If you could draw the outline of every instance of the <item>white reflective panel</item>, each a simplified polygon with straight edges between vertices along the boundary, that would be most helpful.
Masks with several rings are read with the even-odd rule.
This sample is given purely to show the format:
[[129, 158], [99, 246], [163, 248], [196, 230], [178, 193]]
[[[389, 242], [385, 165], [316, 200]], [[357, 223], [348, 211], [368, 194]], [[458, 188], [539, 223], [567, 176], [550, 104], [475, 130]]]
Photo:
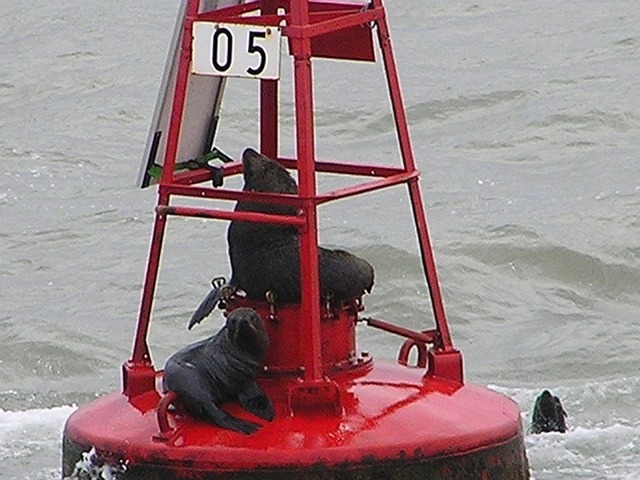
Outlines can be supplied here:
[[230, 76], [267, 79], [278, 79], [280, 67], [280, 54], [281, 32], [280, 27], [203, 22], [194, 22], [193, 29], [192, 73], [203, 75]]

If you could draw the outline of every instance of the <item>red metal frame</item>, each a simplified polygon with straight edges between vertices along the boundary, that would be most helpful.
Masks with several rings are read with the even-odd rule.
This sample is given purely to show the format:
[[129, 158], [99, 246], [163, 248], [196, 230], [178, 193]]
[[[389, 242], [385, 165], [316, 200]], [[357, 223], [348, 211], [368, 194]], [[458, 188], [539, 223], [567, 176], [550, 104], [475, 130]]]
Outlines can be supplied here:
[[[462, 383], [461, 355], [453, 347], [448, 327], [427, 224], [401, 91], [382, 0], [375, 0], [365, 9], [357, 5], [305, 0], [260, 0], [198, 15], [200, 0], [187, 0], [187, 11], [167, 141], [165, 161], [159, 187], [158, 201], [132, 357], [124, 366], [123, 381], [125, 393], [130, 397], [152, 387], [155, 379], [147, 339], [167, 215], [193, 216], [231, 220], [241, 220], [294, 225], [300, 229], [300, 263], [302, 283], [301, 319], [300, 351], [304, 352], [302, 389], [298, 393], [304, 398], [306, 386], [321, 386], [329, 398], [334, 393], [323, 369], [320, 323], [321, 319], [319, 302], [317, 206], [326, 202], [403, 183], [407, 184], [412, 206], [424, 271], [431, 298], [436, 329], [416, 332], [378, 320], [368, 319], [369, 324], [409, 338], [414, 342], [432, 342], [436, 351], [429, 351], [429, 371]], [[293, 60], [296, 130], [296, 159], [278, 158], [278, 81], [260, 80], [260, 146], [263, 153], [280, 161], [285, 167], [298, 169], [299, 195], [266, 194], [199, 187], [193, 184], [208, 180], [208, 172], [174, 172], [177, 148], [185, 102], [191, 49], [192, 26], [195, 20], [232, 21], [236, 23], [277, 25], [284, 19], [286, 23], [282, 33], [289, 38]], [[314, 38], [354, 27], [368, 26], [372, 23], [377, 27], [377, 35], [384, 65], [403, 167], [397, 168], [317, 161], [315, 157], [312, 60]], [[249, 199], [253, 201], [294, 205], [300, 208], [300, 216], [281, 216], [170, 205], [171, 196], [181, 196], [230, 200]], [[374, 177], [371, 181], [321, 194], [316, 191], [316, 172], [326, 172]], [[240, 173], [242, 164], [235, 163], [225, 166], [225, 176]], [[248, 17], [241, 15], [258, 10], [260, 14]]]
[[[200, 0], [186, 0], [186, 14], [158, 200], [132, 357], [123, 365], [123, 392], [105, 396], [76, 411], [65, 424], [63, 447], [63, 476], [71, 475], [84, 452], [95, 447], [98, 460], [127, 468], [127, 477], [173, 479], [200, 478], [271, 478], [296, 479], [311, 476], [324, 479], [372, 477], [529, 479], [519, 408], [503, 395], [463, 382], [462, 356], [451, 343], [426, 220], [401, 92], [382, 1], [374, 0], [367, 7], [341, 0], [259, 0], [199, 15]], [[227, 313], [241, 307], [253, 307], [264, 322], [270, 344], [256, 380], [274, 406], [274, 420], [262, 421], [232, 401], [219, 406], [233, 416], [260, 423], [261, 428], [250, 436], [213, 426], [186, 413], [177, 393], [162, 391], [163, 372], [154, 369], [147, 340], [164, 234], [169, 214], [296, 226], [300, 234], [301, 303], [279, 303], [255, 299], [238, 292], [223, 297]], [[296, 128], [296, 158], [279, 158], [278, 81], [260, 81], [260, 151], [298, 173], [299, 187], [297, 195], [257, 193], [195, 185], [210, 180], [210, 170], [175, 171], [178, 143], [185, 106], [193, 22], [204, 18], [244, 23], [276, 25], [283, 19], [293, 57]], [[417, 331], [376, 318], [363, 318], [361, 298], [335, 302], [319, 299], [317, 207], [323, 203], [404, 183], [409, 191], [425, 276], [431, 297], [435, 327]], [[312, 58], [318, 55], [355, 60], [368, 59], [374, 42], [370, 22], [377, 28], [378, 43], [382, 54], [402, 160], [402, 167], [359, 165], [337, 161], [318, 161], [315, 157]], [[356, 330], [358, 322], [404, 338], [396, 365], [373, 361], [369, 353], [357, 351]], [[276, 215], [170, 204], [175, 197], [258, 202], [295, 206], [298, 215]], [[315, 191], [318, 171], [362, 177], [359, 184], [322, 193]], [[242, 163], [224, 164], [224, 177], [242, 173]], [[109, 418], [109, 428], [103, 428], [105, 418]]]

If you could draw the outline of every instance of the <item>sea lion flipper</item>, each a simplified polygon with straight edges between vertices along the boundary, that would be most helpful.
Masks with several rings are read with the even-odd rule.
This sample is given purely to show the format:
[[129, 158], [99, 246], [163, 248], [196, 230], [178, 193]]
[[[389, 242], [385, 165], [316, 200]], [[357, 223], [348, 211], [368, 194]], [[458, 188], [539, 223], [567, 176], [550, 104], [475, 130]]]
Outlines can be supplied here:
[[207, 415], [211, 421], [220, 427], [233, 430], [245, 434], [251, 434], [256, 432], [260, 427], [260, 425], [231, 416], [216, 406], [216, 405], [212, 403], [207, 406]]
[[554, 396], [555, 405], [556, 409], [557, 424], [557, 428], [560, 433], [564, 433], [567, 431], [566, 420], [567, 414], [563, 407], [559, 397]]
[[210, 314], [221, 299], [223, 295], [223, 287], [218, 287], [212, 289], [201, 302], [192, 315], [188, 325], [189, 330], [195, 325], [199, 323]]
[[176, 392], [181, 402], [186, 406], [188, 411], [198, 417], [212, 422], [220, 427], [247, 434], [253, 433], [261, 427], [257, 424], [236, 418], [226, 413], [217, 406], [212, 393], [204, 382], [198, 370], [192, 366], [179, 364], [171, 361], [165, 368], [164, 384], [166, 389]]
[[254, 382], [238, 394], [238, 399], [244, 409], [267, 421], [272, 421], [275, 416], [274, 408], [270, 400], [255, 382]]
[[374, 280], [374, 269], [367, 261], [352, 254], [344, 250], [333, 250], [321, 247], [319, 249], [319, 268], [321, 292], [336, 299], [343, 300], [358, 298], [362, 296], [365, 292], [370, 292], [373, 286]]

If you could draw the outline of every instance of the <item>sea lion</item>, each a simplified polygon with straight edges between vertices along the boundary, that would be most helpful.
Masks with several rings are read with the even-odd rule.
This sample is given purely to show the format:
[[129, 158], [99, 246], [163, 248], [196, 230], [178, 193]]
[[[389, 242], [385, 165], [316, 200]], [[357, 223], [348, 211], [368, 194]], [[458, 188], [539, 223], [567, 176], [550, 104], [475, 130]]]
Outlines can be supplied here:
[[165, 390], [175, 392], [188, 413], [198, 418], [209, 420], [221, 427], [248, 434], [255, 432], [259, 428], [257, 424], [236, 418], [221, 410], [218, 405], [224, 402], [237, 399], [246, 410], [265, 420], [270, 421], [274, 418], [274, 409], [269, 399], [255, 382], [255, 376], [263, 366], [264, 357], [269, 344], [268, 336], [262, 320], [254, 310], [249, 308], [239, 308], [229, 313], [225, 325], [216, 335], [183, 348], [171, 356], [165, 365], [163, 382]]
[[558, 397], [551, 394], [549, 390], [544, 390], [536, 399], [533, 410], [532, 418], [531, 431], [534, 435], [544, 432], [556, 432], [565, 433], [567, 429], [565, 419], [567, 415]]
[[[300, 302], [301, 292], [299, 253], [299, 233], [297, 227], [233, 220], [229, 226], [227, 236], [232, 275], [228, 284], [216, 287], [206, 296], [194, 313], [189, 324], [190, 328], [207, 316], [223, 297], [224, 292], [244, 291], [251, 298], [264, 300], [267, 292], [273, 292], [276, 302]], [[340, 301], [359, 298], [366, 292], [370, 292], [374, 282], [374, 269], [367, 261], [343, 250], [335, 250], [319, 247], [319, 276], [321, 297], [333, 301]], [[243, 153], [243, 190], [255, 192], [297, 194], [296, 182], [286, 169], [276, 162], [248, 147]], [[286, 215], [298, 214], [297, 207], [246, 201], [238, 201], [234, 210]]]

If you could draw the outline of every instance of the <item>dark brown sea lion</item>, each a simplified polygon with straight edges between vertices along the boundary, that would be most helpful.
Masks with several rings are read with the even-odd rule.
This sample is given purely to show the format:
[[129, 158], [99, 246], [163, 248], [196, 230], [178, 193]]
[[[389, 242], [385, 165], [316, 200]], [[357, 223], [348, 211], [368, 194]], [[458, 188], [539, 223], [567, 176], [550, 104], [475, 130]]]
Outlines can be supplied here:
[[558, 397], [551, 394], [549, 390], [544, 390], [536, 399], [533, 410], [532, 418], [531, 431], [534, 435], [544, 432], [556, 432], [565, 433], [567, 429], [565, 419], [567, 415]]
[[[230, 284], [246, 292], [248, 296], [264, 300], [266, 291], [273, 291], [277, 302], [296, 302], [300, 299], [299, 234], [296, 227], [237, 221], [232, 221], [228, 230], [228, 242], [232, 273]], [[319, 247], [319, 271], [321, 297], [339, 300], [357, 298], [370, 291], [374, 282], [374, 269], [368, 262], [344, 250], [332, 250]], [[244, 191], [295, 194], [298, 187], [290, 174], [278, 163], [248, 147], [243, 154]], [[296, 215], [296, 207], [244, 201], [238, 201], [235, 211], [250, 211], [274, 214]]]
[[[230, 282], [222, 287], [229, 291], [242, 290], [251, 298], [264, 300], [266, 292], [272, 291], [276, 302], [300, 302], [301, 292], [299, 253], [299, 234], [296, 227], [252, 222], [232, 221], [227, 233], [232, 274]], [[367, 261], [343, 250], [335, 250], [319, 247], [319, 275], [321, 298], [339, 301], [359, 298], [366, 292], [370, 292], [374, 282], [374, 269]], [[255, 192], [297, 194], [296, 182], [286, 169], [276, 162], [248, 147], [243, 153], [243, 171], [244, 183], [243, 190]], [[249, 211], [273, 214], [294, 215], [298, 213], [296, 207], [245, 201], [238, 201], [235, 211]], [[207, 316], [223, 296], [223, 289], [217, 286], [203, 300], [192, 316], [189, 329]]]
[[216, 335], [183, 348], [171, 356], [166, 362], [163, 381], [165, 390], [176, 392], [181, 402], [189, 414], [212, 422], [221, 427], [248, 434], [256, 431], [260, 425], [233, 417], [219, 408], [218, 404], [237, 399], [246, 410], [265, 420], [271, 421], [274, 417], [273, 406], [268, 398], [255, 382], [256, 374], [262, 369], [265, 354], [269, 345], [268, 336], [262, 320], [252, 308], [239, 308], [229, 313], [225, 325]]

